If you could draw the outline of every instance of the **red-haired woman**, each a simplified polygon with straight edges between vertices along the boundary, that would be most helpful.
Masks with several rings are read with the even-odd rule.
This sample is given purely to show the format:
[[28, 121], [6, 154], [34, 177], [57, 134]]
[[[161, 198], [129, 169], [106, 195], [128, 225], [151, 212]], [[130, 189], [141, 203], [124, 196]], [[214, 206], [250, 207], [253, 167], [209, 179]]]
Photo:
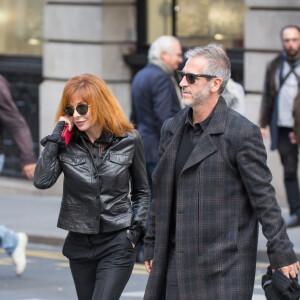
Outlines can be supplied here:
[[[35, 170], [34, 185], [41, 190], [51, 187], [56, 181], [62, 172], [64, 176], [63, 193], [58, 223], [58, 227], [69, 231], [63, 247], [63, 254], [68, 257], [79, 300], [110, 300], [119, 299], [133, 269], [135, 258], [135, 246], [142, 240], [146, 230], [146, 218], [149, 202], [149, 194], [142, 142], [138, 133], [127, 120], [118, 102], [106, 85], [101, 79], [89, 74], [85, 74], [71, 79], [66, 83], [56, 116], [57, 124], [52, 134], [44, 138], [41, 142], [44, 148], [40, 156]], [[72, 133], [68, 146], [60, 137], [66, 123]], [[129, 189], [131, 194], [129, 199]]]

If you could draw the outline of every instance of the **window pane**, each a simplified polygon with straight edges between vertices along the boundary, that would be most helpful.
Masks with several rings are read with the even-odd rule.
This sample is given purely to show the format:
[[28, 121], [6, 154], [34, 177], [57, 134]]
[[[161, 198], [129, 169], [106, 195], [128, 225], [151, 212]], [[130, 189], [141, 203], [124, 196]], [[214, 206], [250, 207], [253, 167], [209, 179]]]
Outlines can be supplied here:
[[148, 0], [147, 3], [147, 42], [149, 45], [157, 38], [162, 35], [172, 35], [172, 0]]
[[0, 0], [0, 54], [13, 55], [42, 55], [42, 42], [43, 30], [42, 26], [44, 1], [40, 0]]
[[203, 46], [212, 43], [222, 43], [227, 48], [238, 48], [243, 47], [244, 17], [245, 7], [244, 0], [177, 0], [177, 5], [175, 6], [176, 16], [176, 35], [180, 40], [184, 47], [199, 46]]

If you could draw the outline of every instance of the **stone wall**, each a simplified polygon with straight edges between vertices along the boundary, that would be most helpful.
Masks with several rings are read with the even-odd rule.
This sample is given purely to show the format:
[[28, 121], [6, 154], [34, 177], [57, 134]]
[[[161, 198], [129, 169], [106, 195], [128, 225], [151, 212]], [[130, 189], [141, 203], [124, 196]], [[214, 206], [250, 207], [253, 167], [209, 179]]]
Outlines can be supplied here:
[[40, 137], [50, 134], [53, 128], [55, 115], [65, 82], [71, 77], [85, 73], [91, 73], [105, 80], [121, 104], [128, 117], [130, 110], [130, 68], [124, 63], [123, 56], [131, 52], [136, 42], [136, 9], [134, 1], [124, 0], [54, 0], [46, 1], [44, 12], [44, 42], [43, 65], [43, 76], [44, 80], [40, 86]]

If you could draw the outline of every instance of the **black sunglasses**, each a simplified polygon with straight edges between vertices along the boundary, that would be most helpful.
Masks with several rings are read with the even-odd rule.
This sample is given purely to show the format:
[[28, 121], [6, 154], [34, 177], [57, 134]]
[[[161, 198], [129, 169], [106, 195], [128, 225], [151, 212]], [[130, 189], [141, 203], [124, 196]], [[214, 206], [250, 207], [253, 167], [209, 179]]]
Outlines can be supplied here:
[[189, 84], [194, 84], [196, 79], [196, 77], [201, 77], [209, 79], [215, 78], [218, 76], [213, 75], [201, 74], [185, 73], [183, 71], [177, 70], [177, 74], [180, 81], [186, 76], [186, 79]]
[[72, 106], [67, 106], [63, 108], [63, 112], [64, 111], [66, 115], [71, 116], [69, 117], [73, 116], [75, 110], [76, 108], [76, 110], [80, 115], [84, 115], [87, 114], [89, 105], [85, 104], [78, 104], [74, 110], [74, 107]]

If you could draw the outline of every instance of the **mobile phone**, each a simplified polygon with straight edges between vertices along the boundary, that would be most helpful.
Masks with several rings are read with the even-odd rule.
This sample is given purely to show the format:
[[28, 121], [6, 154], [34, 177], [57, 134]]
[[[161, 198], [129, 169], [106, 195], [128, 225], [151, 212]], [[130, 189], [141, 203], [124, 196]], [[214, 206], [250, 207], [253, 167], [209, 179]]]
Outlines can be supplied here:
[[66, 123], [63, 130], [61, 134], [61, 138], [63, 142], [64, 140], [66, 144], [67, 147], [68, 145], [68, 144], [72, 135], [72, 131], [69, 131], [68, 126], [68, 124]]

